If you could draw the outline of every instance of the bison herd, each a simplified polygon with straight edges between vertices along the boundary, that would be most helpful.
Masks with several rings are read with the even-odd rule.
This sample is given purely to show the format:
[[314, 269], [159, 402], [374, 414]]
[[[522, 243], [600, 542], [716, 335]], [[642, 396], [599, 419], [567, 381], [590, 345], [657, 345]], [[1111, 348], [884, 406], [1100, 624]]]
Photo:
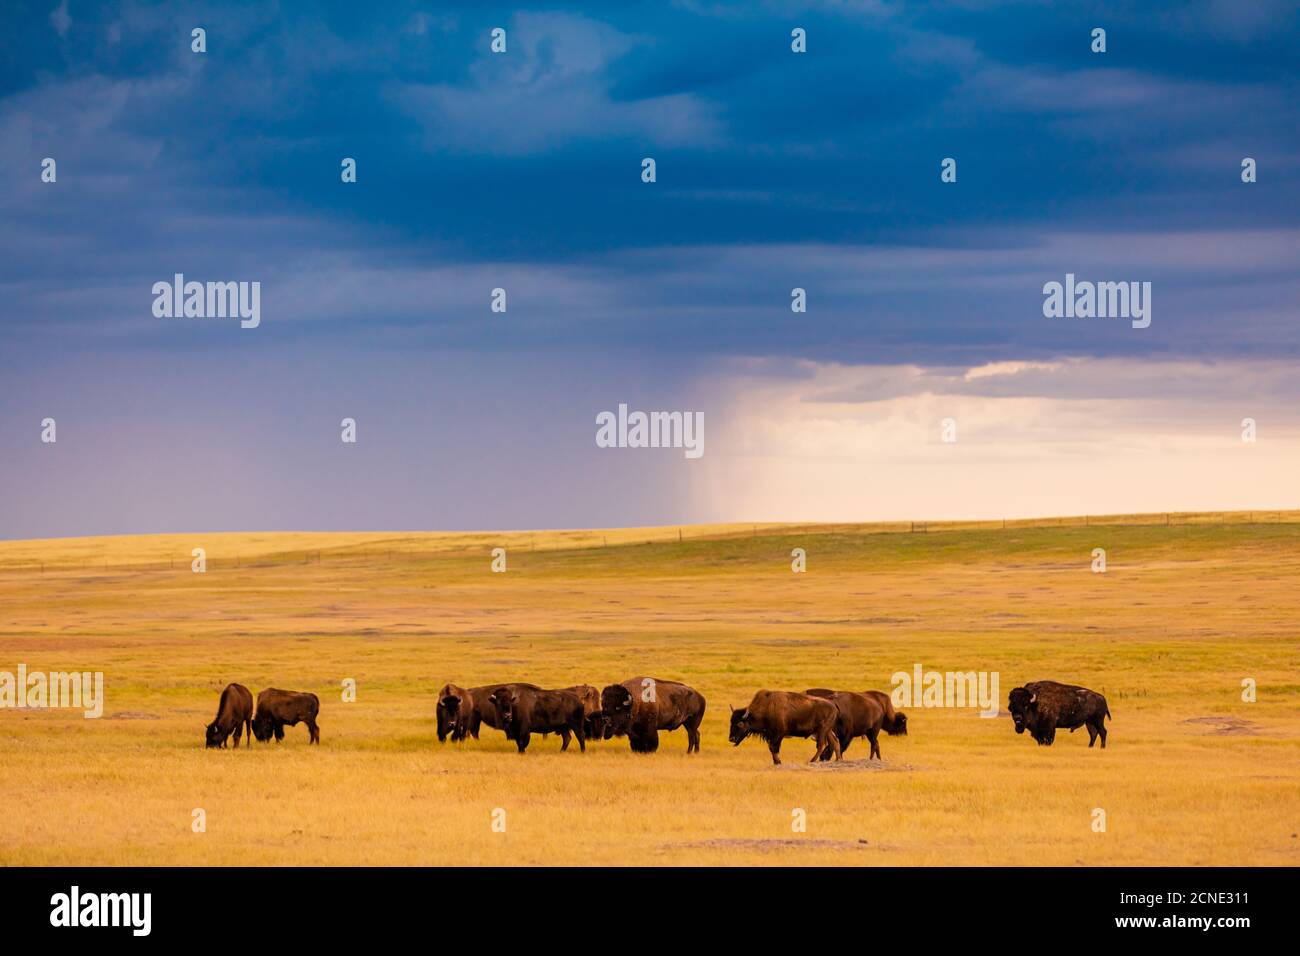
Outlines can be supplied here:
[[292, 726], [304, 721], [309, 732], [309, 742], [319, 744], [320, 736], [316, 720], [319, 710], [319, 699], [315, 694], [287, 691], [274, 688], [264, 690], [258, 695], [255, 713], [252, 693], [242, 684], [231, 683], [221, 693], [216, 718], [206, 727], [206, 747], [211, 748], [224, 748], [228, 739], [233, 735], [235, 748], [239, 746], [242, 734], [247, 730], [249, 747], [254, 736], [260, 742], [268, 742], [273, 736], [278, 743], [284, 739], [284, 725]]
[[688, 741], [687, 753], [700, 751], [699, 726], [705, 710], [705, 699], [698, 691], [682, 683], [638, 676], [600, 690], [587, 684], [549, 691], [529, 683], [505, 683], [463, 688], [449, 682], [439, 692], [435, 710], [438, 740], [459, 742], [470, 736], [477, 739], [482, 725], [501, 731], [525, 753], [533, 733], [559, 733], [563, 751], [575, 736], [583, 753], [587, 740], [610, 739], [618, 735], [627, 737], [634, 752], [654, 752], [659, 746], [659, 732], [685, 727]]
[[[575, 737], [584, 753], [587, 741], [627, 737], [632, 752], [651, 753], [658, 749], [660, 733], [686, 728], [687, 753], [698, 752], [706, 698], [684, 683], [635, 676], [599, 690], [589, 683], [549, 690], [530, 683], [503, 683], [464, 688], [449, 682], [438, 692], [435, 714], [438, 741], [478, 739], [482, 725], [501, 731], [524, 754], [534, 734], [559, 734], [563, 752]], [[766, 741], [774, 764], [780, 765], [781, 742], [788, 737], [813, 739], [813, 761], [839, 760], [855, 738], [866, 738], [870, 745], [869, 758], [881, 759], [879, 735], [907, 735], [908, 715], [895, 709], [890, 695], [882, 691], [853, 691], [813, 688], [801, 693], [760, 689], [745, 708], [731, 708], [729, 741], [737, 746], [752, 735]], [[206, 728], [206, 747], [223, 748], [232, 734], [237, 748], [244, 732], [262, 742], [284, 739], [284, 726], [305, 722], [311, 743], [319, 743], [317, 695], [269, 688], [258, 695], [255, 710], [251, 692], [236, 682], [222, 690], [216, 717]], [[1027, 731], [1040, 745], [1051, 746], [1057, 729], [1088, 728], [1091, 748], [1099, 737], [1105, 750], [1107, 733], [1104, 722], [1111, 716], [1104, 696], [1086, 688], [1040, 680], [1011, 690], [1007, 704], [1017, 735]]]

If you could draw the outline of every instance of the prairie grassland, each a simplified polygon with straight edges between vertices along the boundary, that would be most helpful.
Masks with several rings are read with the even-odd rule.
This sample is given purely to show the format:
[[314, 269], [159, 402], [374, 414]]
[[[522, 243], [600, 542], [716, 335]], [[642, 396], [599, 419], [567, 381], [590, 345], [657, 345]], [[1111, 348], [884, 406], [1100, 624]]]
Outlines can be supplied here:
[[[69, 711], [0, 709], [0, 864], [727, 864], [1300, 865], [1300, 522], [1249, 524], [1232, 519], [1199, 523], [980, 527], [924, 533], [872, 533], [873, 528], [750, 526], [673, 529], [521, 534], [237, 534], [0, 542], [0, 669], [104, 671], [108, 703], [99, 721]], [[1001, 697], [1023, 681], [1054, 677], [1105, 692], [1114, 716], [1108, 750], [1088, 749], [1082, 731], [1041, 749], [1003, 718], [981, 719], [971, 710], [910, 708], [911, 735], [882, 739], [884, 762], [868, 762], [860, 740], [841, 763], [810, 768], [811, 742], [788, 740], [778, 769], [757, 740], [734, 749], [726, 740], [728, 704], [743, 705], [757, 688], [890, 688], [890, 675], [918, 663], [937, 671], [998, 671]], [[510, 679], [601, 685], [641, 673], [691, 682], [709, 699], [701, 754], [686, 757], [683, 731], [664, 735], [657, 755], [634, 755], [618, 739], [562, 754], [556, 737], [537, 738], [522, 758], [495, 730], [462, 745], [437, 744], [432, 718], [434, 691], [449, 678], [465, 685]], [[323, 745], [311, 748], [301, 725], [281, 744], [207, 753], [201, 739], [222, 687], [229, 681], [318, 692]], [[489, 573], [489, 548], [507, 548], [508, 572]], [[208, 572], [190, 573], [190, 548], [207, 548]], [[791, 548], [807, 549], [808, 573], [791, 574]], [[1108, 573], [1090, 573], [1092, 548], [1107, 548]], [[1241, 701], [1241, 681], [1258, 681], [1258, 702]], [[341, 702], [343, 679], [357, 681], [357, 702]], [[794, 809], [807, 811], [807, 833], [791, 832]], [[493, 808], [506, 810], [506, 833], [490, 829]], [[1092, 832], [1094, 807], [1106, 811], [1106, 832]], [[194, 809], [205, 810], [206, 832], [191, 831]]]

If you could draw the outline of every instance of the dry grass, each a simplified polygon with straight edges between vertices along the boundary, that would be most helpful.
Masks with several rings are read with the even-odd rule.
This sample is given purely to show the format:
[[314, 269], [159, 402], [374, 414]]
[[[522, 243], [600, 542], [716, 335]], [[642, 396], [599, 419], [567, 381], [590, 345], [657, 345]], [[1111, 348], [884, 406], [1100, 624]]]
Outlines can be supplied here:
[[[107, 683], [106, 717], [95, 722], [63, 711], [0, 711], [0, 862], [12, 864], [574, 863], [587, 864], [1300, 864], [1300, 680], [1296, 670], [1300, 595], [1300, 523], [1276, 514], [1271, 522], [1213, 521], [979, 528], [911, 534], [868, 533], [886, 528], [749, 526], [675, 529], [487, 535], [186, 535], [0, 543], [0, 670], [103, 670]], [[724, 739], [728, 703], [743, 704], [757, 687], [889, 686], [889, 674], [919, 662], [934, 670], [999, 670], [1003, 687], [1050, 676], [1103, 690], [1115, 716], [1109, 750], [1087, 750], [1085, 734], [1061, 734], [1051, 750], [1014, 735], [1008, 719], [981, 720], [969, 711], [913, 710], [911, 737], [883, 739], [884, 766], [804, 767], [811, 743], [791, 740], [777, 769], [757, 741], [733, 749]], [[435, 741], [432, 694], [441, 683], [526, 678], [547, 685], [608, 682], [643, 672], [689, 681], [709, 698], [702, 755], [687, 757], [682, 732], [666, 735], [658, 755], [634, 756], [620, 740], [560, 755], [556, 738], [537, 739], [523, 758], [495, 732], [459, 747]], [[229, 681], [314, 691], [321, 696], [323, 746], [309, 749], [301, 726], [284, 743], [210, 754], [200, 744], [221, 687]], [[509, 572], [488, 573], [489, 548], [509, 548]], [[208, 547], [209, 573], [190, 574], [188, 553]], [[1091, 548], [1108, 548], [1108, 574], [1089, 573]], [[808, 549], [809, 573], [790, 573], [790, 549]], [[1259, 702], [1240, 702], [1241, 678], [1259, 681]], [[360, 700], [341, 703], [340, 681], [355, 678]], [[807, 810], [808, 833], [791, 833], [793, 808]], [[1091, 832], [1092, 808], [1107, 810], [1107, 833]], [[507, 810], [507, 833], [489, 829], [494, 807]], [[207, 811], [207, 833], [190, 831], [193, 808]]]

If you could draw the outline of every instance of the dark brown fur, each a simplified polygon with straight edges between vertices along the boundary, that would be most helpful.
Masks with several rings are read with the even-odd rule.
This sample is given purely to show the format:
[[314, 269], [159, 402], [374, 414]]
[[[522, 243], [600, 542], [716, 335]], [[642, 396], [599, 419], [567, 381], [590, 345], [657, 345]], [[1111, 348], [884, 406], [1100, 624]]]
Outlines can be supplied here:
[[507, 739], [511, 739], [510, 732], [503, 727], [491, 698], [492, 694], [501, 687], [525, 688], [531, 690], [541, 690], [539, 686], [527, 683], [517, 682], [513, 683], [502, 683], [472, 687], [467, 691], [473, 703], [473, 707], [469, 718], [467, 730], [474, 739], [478, 740], [481, 725], [485, 724], [491, 728], [505, 731]]
[[301, 721], [306, 723], [310, 743], [319, 744], [320, 736], [316, 720], [319, 710], [319, 699], [315, 694], [288, 691], [272, 688], [260, 692], [257, 699], [257, 712], [252, 721], [252, 729], [255, 737], [262, 742], [269, 741], [273, 735], [277, 743], [284, 739], [284, 725], [294, 726]]
[[1008, 706], [1018, 735], [1027, 729], [1040, 746], [1050, 746], [1054, 741], [1056, 728], [1067, 728], [1072, 732], [1082, 726], [1087, 726], [1090, 738], [1089, 747], [1093, 746], [1100, 735], [1102, 749], [1106, 748], [1107, 732], [1104, 719], [1111, 716], [1104, 696], [1086, 688], [1049, 681], [1038, 681], [1015, 688], [1009, 693]]
[[700, 751], [699, 727], [706, 708], [705, 698], [693, 688], [682, 683], [645, 677], [635, 677], [606, 687], [601, 692], [601, 706], [604, 718], [604, 737], [628, 736], [632, 751], [647, 753], [657, 751], [660, 731], [671, 731], [683, 726], [687, 730], [688, 753]]
[[499, 687], [490, 696], [496, 717], [509, 740], [513, 738], [521, 755], [526, 751], [532, 733], [558, 732], [562, 739], [562, 751], [567, 750], [572, 736], [577, 736], [581, 751], [585, 752], [584, 705], [579, 695], [561, 690], [544, 690], [516, 684]]
[[[804, 691], [807, 695], [831, 700], [837, 707], [836, 735], [840, 743], [841, 752], [846, 751], [854, 737], [866, 737], [870, 743], [869, 758], [883, 759], [877, 742], [884, 722], [884, 710], [875, 698], [863, 693], [816, 688]], [[830, 760], [831, 750], [826, 748], [819, 754], [820, 760]]]
[[443, 743], [449, 736], [453, 742], [459, 742], [467, 736], [474, 709], [471, 693], [449, 682], [438, 693], [435, 716], [438, 740]]
[[779, 753], [782, 740], [787, 737], [812, 737], [817, 745], [811, 761], [816, 761], [823, 750], [829, 748], [837, 760], [842, 759], [840, 743], [835, 731], [838, 709], [830, 700], [793, 692], [761, 690], [756, 693], [748, 706], [742, 710], [732, 709], [729, 739], [735, 746], [751, 735], [762, 737], [768, 743], [774, 764], [781, 764]]
[[237, 683], [231, 683], [222, 691], [216, 717], [206, 728], [206, 748], [225, 748], [227, 739], [233, 732], [234, 738], [234, 746], [238, 747], [243, 733], [247, 730], [246, 746], [251, 746], [253, 737], [251, 724], [253, 711], [253, 698], [247, 687]]

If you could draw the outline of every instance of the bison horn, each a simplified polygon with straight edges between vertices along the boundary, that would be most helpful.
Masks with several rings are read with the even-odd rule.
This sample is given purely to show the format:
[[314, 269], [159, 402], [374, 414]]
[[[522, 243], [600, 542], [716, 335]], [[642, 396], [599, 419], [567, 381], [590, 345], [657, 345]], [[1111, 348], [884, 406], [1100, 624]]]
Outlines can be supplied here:
[[1037, 699], [1037, 695], [1036, 692], [1032, 694], [1029, 703], [1035, 703]]

